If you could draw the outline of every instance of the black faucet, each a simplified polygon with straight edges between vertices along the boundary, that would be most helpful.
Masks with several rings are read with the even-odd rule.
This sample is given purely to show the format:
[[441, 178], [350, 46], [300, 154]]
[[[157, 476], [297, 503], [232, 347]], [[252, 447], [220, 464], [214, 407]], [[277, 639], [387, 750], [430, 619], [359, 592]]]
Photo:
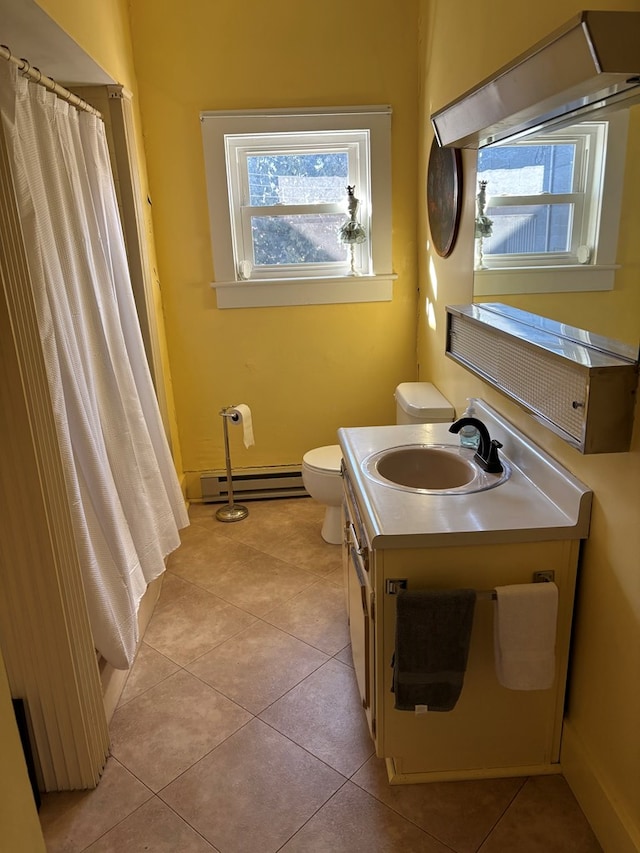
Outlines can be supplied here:
[[450, 426], [449, 431], [457, 434], [464, 426], [473, 426], [479, 431], [480, 438], [479, 446], [474, 456], [474, 461], [484, 470], [488, 473], [499, 473], [503, 471], [503, 467], [499, 459], [498, 450], [503, 445], [496, 440], [491, 440], [488, 430], [484, 423], [476, 418], [472, 417], [462, 417], [456, 421]]

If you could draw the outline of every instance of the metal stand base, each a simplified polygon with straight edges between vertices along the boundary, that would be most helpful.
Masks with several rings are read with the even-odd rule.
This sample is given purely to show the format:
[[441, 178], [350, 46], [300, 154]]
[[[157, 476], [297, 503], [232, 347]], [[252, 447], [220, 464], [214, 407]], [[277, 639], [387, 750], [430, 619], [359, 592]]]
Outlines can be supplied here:
[[248, 516], [248, 509], [244, 506], [236, 504], [231, 505], [226, 505], [220, 508], [216, 512], [216, 518], [222, 522], [233, 522], [241, 520]]

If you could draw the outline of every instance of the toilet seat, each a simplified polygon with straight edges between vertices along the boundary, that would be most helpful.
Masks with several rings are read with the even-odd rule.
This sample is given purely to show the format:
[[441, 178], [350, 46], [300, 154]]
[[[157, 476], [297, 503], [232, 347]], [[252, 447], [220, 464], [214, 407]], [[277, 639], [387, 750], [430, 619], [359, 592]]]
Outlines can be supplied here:
[[319, 473], [332, 474], [340, 475], [342, 457], [342, 451], [340, 445], [331, 445], [313, 449], [304, 454], [303, 459], [303, 464], [308, 468]]

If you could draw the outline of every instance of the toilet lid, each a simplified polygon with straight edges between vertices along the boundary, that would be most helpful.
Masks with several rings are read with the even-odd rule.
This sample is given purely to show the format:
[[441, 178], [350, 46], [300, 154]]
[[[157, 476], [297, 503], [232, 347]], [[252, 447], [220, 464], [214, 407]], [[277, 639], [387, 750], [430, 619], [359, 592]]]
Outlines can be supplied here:
[[304, 454], [303, 459], [303, 463], [309, 467], [322, 471], [331, 471], [339, 473], [342, 459], [342, 451], [340, 445], [331, 445], [313, 449]]

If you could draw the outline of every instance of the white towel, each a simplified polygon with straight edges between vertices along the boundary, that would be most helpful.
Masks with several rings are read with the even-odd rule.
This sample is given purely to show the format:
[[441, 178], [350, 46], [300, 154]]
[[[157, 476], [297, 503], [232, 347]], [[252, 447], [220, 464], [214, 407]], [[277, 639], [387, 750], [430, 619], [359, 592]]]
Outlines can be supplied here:
[[496, 587], [497, 598], [494, 615], [494, 643], [496, 674], [501, 685], [512, 690], [541, 690], [551, 688], [555, 675], [555, 648], [558, 596], [557, 586], [552, 581]]

